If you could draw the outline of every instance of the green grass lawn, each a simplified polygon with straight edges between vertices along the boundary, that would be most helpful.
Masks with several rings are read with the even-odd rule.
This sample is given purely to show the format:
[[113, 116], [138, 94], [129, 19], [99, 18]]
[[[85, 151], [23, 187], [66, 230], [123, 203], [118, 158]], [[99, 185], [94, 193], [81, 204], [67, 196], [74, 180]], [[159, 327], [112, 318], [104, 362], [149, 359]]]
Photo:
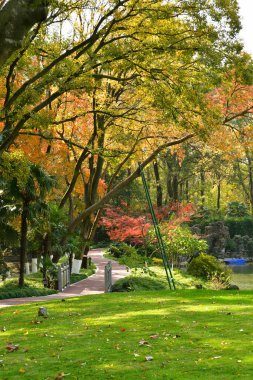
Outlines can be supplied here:
[[[213, 379], [253, 379], [253, 329], [252, 325], [253, 305], [253, 293], [249, 291], [242, 292], [199, 290], [180, 290], [173, 292], [167, 290], [158, 292], [115, 293], [55, 301], [0, 309], [0, 380], [18, 379], [41, 380], [65, 379], [74, 380], [92, 379], [97, 380], [115, 379], [125, 380], [148, 379], [188, 379]], [[49, 314], [47, 319], [37, 316], [38, 306], [47, 306]]]

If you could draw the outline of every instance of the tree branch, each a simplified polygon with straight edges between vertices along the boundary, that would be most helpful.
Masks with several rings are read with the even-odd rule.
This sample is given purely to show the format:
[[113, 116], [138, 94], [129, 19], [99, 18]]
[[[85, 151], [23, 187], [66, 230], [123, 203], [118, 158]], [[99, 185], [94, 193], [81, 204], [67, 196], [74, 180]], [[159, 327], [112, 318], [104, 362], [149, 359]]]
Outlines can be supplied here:
[[133, 182], [136, 178], [140, 176], [140, 170], [144, 169], [161, 151], [170, 146], [178, 145], [186, 141], [195, 136], [195, 134], [191, 133], [179, 139], [172, 141], [166, 143], [160, 146], [151, 154], [140, 164], [140, 168], [138, 167], [133, 173], [107, 193], [104, 197], [97, 202], [80, 213], [72, 222], [68, 227], [67, 234], [71, 233], [79, 224], [82, 220], [98, 210], [106, 204], [111, 198], [117, 194], [126, 186]]

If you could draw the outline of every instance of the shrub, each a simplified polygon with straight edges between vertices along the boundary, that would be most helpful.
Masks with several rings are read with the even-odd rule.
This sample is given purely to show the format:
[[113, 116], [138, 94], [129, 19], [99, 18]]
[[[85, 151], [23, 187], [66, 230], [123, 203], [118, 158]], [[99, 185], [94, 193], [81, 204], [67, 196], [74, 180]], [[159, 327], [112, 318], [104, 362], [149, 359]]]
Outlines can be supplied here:
[[56, 293], [56, 291], [52, 289], [44, 288], [42, 286], [42, 282], [41, 280], [39, 285], [39, 283], [34, 283], [30, 281], [26, 282], [23, 288], [20, 288], [18, 284], [18, 280], [14, 279], [9, 279], [11, 280], [6, 280], [2, 285], [1, 283], [0, 292], [0, 299], [17, 298], [26, 297], [39, 296], [43, 296]]
[[167, 288], [167, 284], [157, 279], [152, 278], [147, 276], [146, 277], [128, 276], [116, 282], [112, 287], [112, 291], [115, 292], [124, 292], [135, 291], [162, 290]]
[[8, 266], [4, 260], [4, 256], [2, 252], [0, 252], [0, 277], [1, 275], [3, 282], [7, 277], [7, 275], [9, 271], [10, 270]]
[[227, 241], [226, 248], [225, 250], [231, 252], [235, 252], [236, 250], [236, 245], [234, 241], [235, 240], [230, 239]]
[[108, 250], [108, 253], [114, 257], [117, 258], [119, 258], [124, 255], [124, 249], [122, 249], [122, 244], [120, 245], [111, 245]]
[[163, 260], [160, 258], [156, 258], [155, 256], [152, 260], [153, 265], [158, 266], [163, 266], [164, 264], [163, 265]]
[[187, 256], [189, 257], [194, 255], [197, 253], [206, 251], [208, 246], [206, 241], [197, 239], [191, 232], [188, 228], [183, 228], [178, 228], [166, 238], [165, 242], [169, 256], [171, 257], [174, 262], [177, 262], [179, 256]]
[[142, 267], [146, 263], [144, 262], [151, 261], [146, 257], [144, 257], [139, 254], [136, 248], [132, 246], [125, 243], [122, 243], [117, 245], [113, 245], [108, 249], [108, 253], [119, 260], [120, 264], [122, 264], [132, 268]]
[[227, 215], [231, 217], [244, 217], [248, 215], [248, 212], [247, 205], [241, 202], [233, 201], [235, 202], [229, 202], [227, 208]]
[[249, 216], [245, 216], [247, 217], [239, 218], [226, 218], [224, 222], [227, 227], [229, 228], [229, 232], [232, 239], [235, 235], [239, 235], [243, 236], [247, 235], [251, 237], [253, 237], [253, 218]]
[[189, 264], [187, 270], [188, 273], [196, 277], [199, 277], [205, 280], [210, 280], [214, 281], [215, 279], [221, 283], [228, 284], [230, 279], [231, 274], [231, 270], [229, 268], [225, 267], [223, 263], [219, 262], [215, 257], [202, 253], [198, 257], [194, 258]]
[[253, 239], [249, 239], [249, 240], [247, 244], [247, 253], [249, 257], [253, 257]]

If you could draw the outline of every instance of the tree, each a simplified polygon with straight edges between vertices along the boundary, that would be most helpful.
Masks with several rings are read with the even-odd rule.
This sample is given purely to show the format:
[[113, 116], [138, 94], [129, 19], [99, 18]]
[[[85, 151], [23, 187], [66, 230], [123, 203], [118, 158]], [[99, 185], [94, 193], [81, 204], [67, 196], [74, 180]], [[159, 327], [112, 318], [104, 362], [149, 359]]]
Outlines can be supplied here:
[[[53, 178], [38, 166], [29, 162], [21, 155], [18, 156], [14, 154], [9, 153], [4, 155], [4, 161], [2, 162], [1, 169], [2, 174], [5, 179], [4, 188], [4, 197], [8, 199], [12, 199], [12, 202], [15, 206], [15, 208], [20, 209], [20, 229], [19, 233], [20, 237], [20, 247], [19, 251], [20, 258], [19, 281], [19, 285], [20, 287], [24, 286], [25, 263], [27, 260], [27, 243], [28, 221], [31, 221], [35, 218], [36, 214], [45, 213], [47, 207], [44, 201], [47, 192], [51, 189], [54, 182]], [[17, 167], [19, 165], [26, 169], [21, 178]], [[12, 166], [12, 171], [8, 169]]]
[[[139, 171], [134, 164], [128, 177], [119, 182], [117, 177], [132, 161], [141, 160], [141, 168], [147, 166], [163, 149], [184, 142], [205, 126], [205, 120], [213, 120], [213, 112], [206, 108], [206, 92], [216, 84], [221, 73], [239, 49], [235, 36], [240, 27], [237, 12], [237, 2], [211, 4], [207, 1], [163, 2], [122, 0], [95, 5], [91, 2], [74, 1], [60, 7], [58, 13], [49, 15], [46, 25], [39, 25], [28, 33], [25, 45], [11, 62], [3, 68], [6, 78], [3, 106], [0, 112], [0, 120], [3, 124], [0, 142], [0, 154], [11, 148], [14, 142], [19, 145], [24, 134], [48, 141], [48, 157], [56, 144], [61, 144], [69, 161], [75, 164], [71, 175], [65, 175], [66, 188], [61, 201], [61, 207], [71, 202], [78, 180], [82, 179], [85, 190], [82, 207], [80, 200], [70, 223], [68, 233], [82, 222], [86, 235], [90, 238], [100, 208], [113, 196], [139, 176]], [[71, 22], [75, 18], [75, 26], [70, 37], [64, 36], [61, 25], [57, 33], [50, 38], [50, 23], [58, 22], [63, 18]], [[98, 184], [107, 173], [107, 193], [101, 199], [98, 195]], [[84, 109], [73, 107], [74, 100], [87, 101]], [[107, 148], [115, 144], [117, 149]], [[75, 128], [78, 122], [79, 130]], [[73, 108], [69, 107], [70, 100]]]
[[[5, 67], [7, 79], [4, 105], [1, 111], [1, 118], [5, 125], [1, 135], [0, 154], [12, 144], [22, 129], [27, 129], [37, 120], [43, 118], [43, 111], [64, 94], [79, 89], [90, 93], [96, 70], [103, 68], [103, 72], [98, 74], [100, 79], [108, 75], [108, 67], [117, 64], [139, 76], [139, 81], [146, 82], [146, 78], [152, 79], [146, 86], [156, 94], [156, 103], [163, 107], [168, 103], [170, 118], [177, 118], [181, 110], [182, 123], [187, 120], [187, 109], [193, 110], [192, 103], [200, 103], [197, 94], [203, 92], [203, 83], [210, 81], [211, 77], [205, 68], [205, 61], [210, 65], [214, 59], [218, 62], [222, 55], [223, 61], [236, 44], [235, 36], [239, 28], [239, 20], [236, 12], [238, 3], [234, 0], [230, 4], [209, 6], [208, 1], [198, 2], [192, 0], [186, 4], [180, 2], [173, 4], [161, 2], [154, 3], [150, 0], [140, 1], [123, 0], [110, 3], [108, 1], [105, 6], [96, 5], [80, 1], [70, 2], [68, 7], [59, 7], [59, 12], [49, 17], [48, 23], [58, 22], [61, 16], [69, 20], [77, 15], [76, 10], [86, 8], [78, 14], [81, 20], [80, 31], [76, 28], [73, 32], [72, 41], [60, 35], [51, 41], [45, 26], [40, 25], [30, 33], [27, 43], [9, 67]], [[216, 45], [217, 54], [210, 54], [210, 47]], [[30, 54], [33, 58], [34, 65], [27, 65]], [[5, 7], [13, 7], [13, 1], [9, 0]], [[19, 84], [14, 80], [19, 70]], [[93, 9], [89, 17], [85, 9]], [[116, 77], [111, 77], [113, 81], [121, 80]], [[221, 20], [227, 21], [224, 27]], [[154, 82], [160, 84], [154, 88]], [[227, 45], [225, 50], [221, 45]], [[59, 42], [56, 48], [57, 38]], [[181, 104], [185, 104], [184, 110]]]
[[48, 0], [11, 0], [7, 1], [1, 0], [0, 5], [0, 68], [8, 60], [15, 51], [21, 49], [23, 41], [29, 31], [36, 23], [40, 23], [46, 19], [48, 12]]
[[212, 140], [211, 145], [223, 153], [224, 159], [232, 165], [232, 173], [229, 179], [234, 183], [238, 183], [244, 193], [245, 201], [253, 208], [253, 182], [252, 161], [253, 157], [252, 150], [252, 116], [253, 108], [252, 95], [253, 91], [252, 80], [252, 61], [246, 54], [242, 56], [245, 63], [244, 67], [234, 65], [233, 69], [225, 75], [222, 86], [218, 88], [209, 94], [210, 102], [213, 106], [223, 114], [223, 126], [213, 133], [214, 138]]

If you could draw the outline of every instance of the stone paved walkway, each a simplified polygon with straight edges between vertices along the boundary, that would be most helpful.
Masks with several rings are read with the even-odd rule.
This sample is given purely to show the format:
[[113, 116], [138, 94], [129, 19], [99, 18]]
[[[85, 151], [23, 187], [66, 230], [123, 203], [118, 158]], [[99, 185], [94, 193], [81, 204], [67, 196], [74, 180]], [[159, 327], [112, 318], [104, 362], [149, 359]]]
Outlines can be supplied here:
[[[0, 300], [0, 308], [15, 305], [31, 303], [32, 302], [45, 301], [64, 298], [71, 297], [83, 296], [87, 295], [104, 293], [104, 268], [108, 261], [108, 259], [104, 258], [102, 249], [94, 249], [89, 252], [89, 255], [97, 267], [96, 273], [88, 278], [77, 283], [71, 285], [63, 291], [59, 293], [51, 295], [46, 296], [32, 297], [16, 298], [10, 299]], [[119, 279], [124, 277], [129, 274], [125, 266], [123, 266], [112, 260], [112, 279], [113, 283]]]

